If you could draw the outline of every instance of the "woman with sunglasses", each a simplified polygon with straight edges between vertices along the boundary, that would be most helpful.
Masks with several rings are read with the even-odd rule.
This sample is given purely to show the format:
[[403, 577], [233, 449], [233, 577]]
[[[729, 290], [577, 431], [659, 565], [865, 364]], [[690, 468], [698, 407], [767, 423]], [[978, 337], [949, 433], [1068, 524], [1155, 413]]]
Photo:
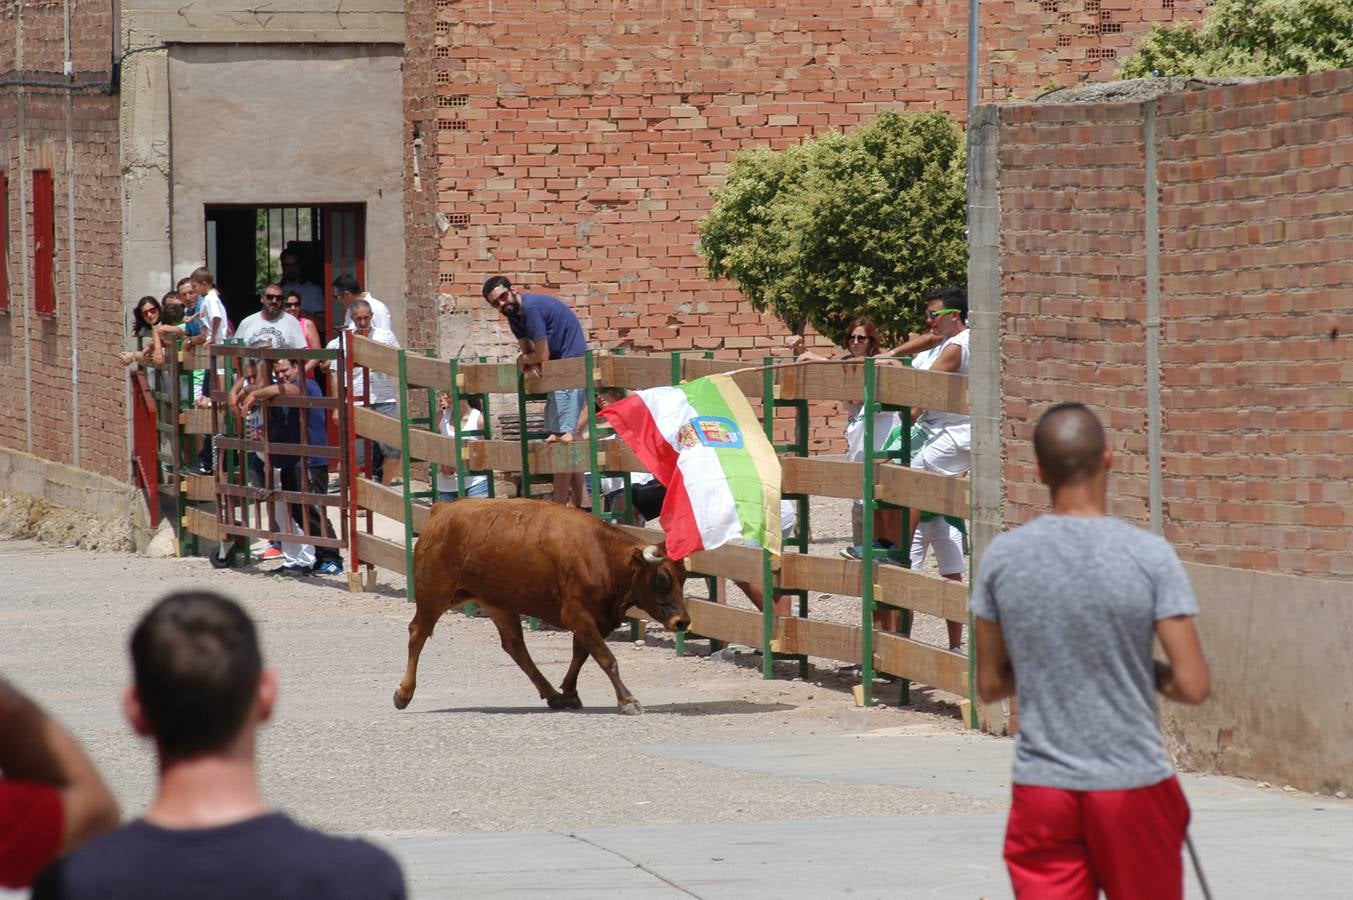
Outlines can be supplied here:
[[[306, 340], [306, 350], [322, 349], [323, 346], [316, 323], [303, 309], [301, 296], [299, 292], [293, 290], [286, 293], [282, 302], [283, 311], [291, 315], [299, 321]], [[314, 372], [318, 369], [327, 369], [325, 361], [317, 359], [305, 360], [304, 369], [307, 377], [314, 377]]]
[[[142, 297], [132, 309], [132, 333], [137, 339], [152, 336], [155, 326], [161, 323], [162, 309], [160, 302], [150, 295]], [[148, 362], [153, 351], [153, 345], [149, 345], [137, 351], [127, 351], [118, 354], [119, 362], [124, 366]]]

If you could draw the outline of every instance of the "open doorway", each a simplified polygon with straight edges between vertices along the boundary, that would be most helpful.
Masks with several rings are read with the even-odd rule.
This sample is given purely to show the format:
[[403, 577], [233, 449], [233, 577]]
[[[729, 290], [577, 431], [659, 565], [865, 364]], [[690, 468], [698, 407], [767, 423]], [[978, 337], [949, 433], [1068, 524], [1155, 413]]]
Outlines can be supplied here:
[[[365, 204], [270, 205], [212, 204], [205, 206], [205, 255], [208, 268], [212, 271], [232, 321], [237, 323], [258, 310], [258, 296], [266, 284], [293, 282], [319, 287], [301, 290], [323, 299], [309, 310], [326, 340], [334, 335], [343, 322], [342, 310], [336, 308], [331, 285], [336, 276], [349, 273], [365, 286]], [[297, 256], [297, 272], [283, 272], [283, 254]]]

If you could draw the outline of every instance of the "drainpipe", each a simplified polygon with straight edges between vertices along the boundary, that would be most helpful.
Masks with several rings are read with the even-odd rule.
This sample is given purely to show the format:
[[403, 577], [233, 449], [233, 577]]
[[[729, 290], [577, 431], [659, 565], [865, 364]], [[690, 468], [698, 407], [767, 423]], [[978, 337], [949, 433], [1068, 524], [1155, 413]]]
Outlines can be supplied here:
[[[73, 91], [66, 90], [66, 173], [67, 195], [67, 244], [70, 309], [68, 320], [70, 324], [71, 365], [71, 402], [72, 464], [79, 469], [81, 462], [79, 383], [79, 354], [76, 255], [74, 168], [73, 135]], [[68, 81], [73, 80], [73, 63], [71, 51], [71, 27], [70, 0], [63, 0], [64, 18], [64, 51], [63, 74]]]
[[[24, 396], [26, 451], [33, 453], [32, 355], [33, 333], [28, 300], [30, 285], [29, 261], [28, 195], [27, 186], [30, 175], [27, 164], [26, 139], [26, 97], [24, 87], [16, 87], [19, 172], [20, 220], [21, 228], [22, 318], [24, 329]], [[23, 71], [23, 4], [16, 5], [15, 58], [15, 71]]]

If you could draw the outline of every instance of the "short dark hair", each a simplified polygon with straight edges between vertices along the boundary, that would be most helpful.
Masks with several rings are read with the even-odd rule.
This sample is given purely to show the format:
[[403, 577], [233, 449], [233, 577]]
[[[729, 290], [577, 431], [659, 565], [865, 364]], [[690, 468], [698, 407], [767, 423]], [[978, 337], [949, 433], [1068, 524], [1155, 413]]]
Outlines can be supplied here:
[[262, 658], [253, 621], [235, 601], [209, 591], [182, 591], [163, 597], [140, 621], [131, 635], [130, 646], [135, 683], [135, 693], [164, 759], [182, 759], [222, 749], [238, 736], [256, 695], [262, 672]]
[[933, 290], [926, 295], [923, 302], [927, 305], [934, 300], [941, 300], [944, 304], [944, 308], [951, 308], [960, 310], [960, 318], [966, 322], [968, 315], [968, 301], [965, 287], [947, 286]]
[[203, 266], [196, 269], [190, 274], [189, 278], [194, 282], [208, 284], [210, 288], [215, 286], [214, 276], [208, 267]]
[[1102, 472], [1107, 439], [1104, 428], [1097, 416], [1085, 405], [1078, 403], [1062, 403], [1053, 406], [1042, 414], [1035, 428], [1033, 439], [1035, 454], [1049, 488], [1056, 488], [1086, 480]]
[[512, 290], [512, 283], [506, 276], [500, 275], [495, 275], [484, 281], [482, 288], [482, 292], [483, 298], [487, 300], [492, 292], [499, 287], [503, 287], [509, 290]]
[[347, 273], [343, 273], [333, 278], [332, 285], [336, 295], [340, 295], [345, 293], [361, 294], [362, 290], [360, 283], [354, 275]]

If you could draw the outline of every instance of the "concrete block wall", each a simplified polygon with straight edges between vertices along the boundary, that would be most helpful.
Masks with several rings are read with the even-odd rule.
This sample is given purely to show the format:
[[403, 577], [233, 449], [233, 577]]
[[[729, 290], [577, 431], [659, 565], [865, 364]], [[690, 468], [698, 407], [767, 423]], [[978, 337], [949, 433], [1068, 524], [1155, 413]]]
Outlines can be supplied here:
[[[118, 162], [117, 104], [110, 92], [114, 28], [112, 0], [72, 0], [68, 3], [9, 4], [0, 15], [0, 78], [28, 84], [0, 86], [0, 165], [9, 181], [7, 232], [10, 311], [0, 314], [0, 389], [10, 400], [10, 414], [0, 418], [0, 445], [126, 481], [129, 473], [124, 374], [113, 357], [123, 344], [125, 311], [121, 288], [121, 209]], [[32, 171], [49, 168], [53, 175], [55, 236], [54, 271], [56, 313], [51, 317], [35, 315], [33, 290]], [[69, 6], [71, 75], [65, 75], [65, 18]]]
[[[436, 185], [438, 210], [447, 218], [445, 235], [433, 234], [430, 213], [415, 214], [409, 241], [411, 292], [436, 284], [443, 353], [474, 347], [488, 353], [511, 344], [484, 308], [478, 291], [484, 277], [502, 271], [532, 289], [554, 292], [578, 309], [595, 345], [636, 350], [707, 349], [750, 358], [782, 346], [783, 327], [775, 318], [754, 313], [732, 286], [706, 277], [697, 250], [697, 227], [736, 152], [756, 147], [783, 148], [830, 129], [850, 129], [885, 109], [945, 109], [961, 116], [965, 108], [967, 4], [950, 0], [926, 4], [729, 2], [545, 3], [522, 0], [417, 0], [408, 4], [406, 115], [425, 133], [424, 180]], [[1076, 0], [983, 3], [983, 99], [1030, 98], [1047, 84], [1112, 77], [1116, 56], [1154, 21], [1200, 18], [1204, 3]], [[841, 425], [833, 415], [815, 423], [837, 436]], [[413, 247], [434, 240], [435, 255], [414, 254]], [[432, 73], [435, 107], [420, 78]]]
[[1146, 254], [1154, 243], [1159, 265], [1161, 454], [1159, 512], [1164, 534], [1187, 560], [1210, 565], [1353, 580], [1353, 403], [1353, 352], [1347, 324], [1353, 273], [1353, 69], [1165, 95], [1153, 103], [1159, 227], [1155, 242], [1146, 236], [1146, 106], [1140, 103], [1027, 105], [1000, 108], [999, 157], [1002, 286], [1000, 326], [1004, 408], [1006, 521], [1025, 522], [1044, 507], [1045, 491], [1034, 479], [1028, 439], [1038, 414], [1054, 401], [1079, 400], [1100, 410], [1113, 434], [1118, 463], [1113, 512], [1145, 525], [1151, 516], [1148, 482]]

